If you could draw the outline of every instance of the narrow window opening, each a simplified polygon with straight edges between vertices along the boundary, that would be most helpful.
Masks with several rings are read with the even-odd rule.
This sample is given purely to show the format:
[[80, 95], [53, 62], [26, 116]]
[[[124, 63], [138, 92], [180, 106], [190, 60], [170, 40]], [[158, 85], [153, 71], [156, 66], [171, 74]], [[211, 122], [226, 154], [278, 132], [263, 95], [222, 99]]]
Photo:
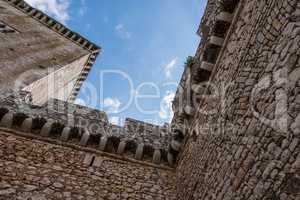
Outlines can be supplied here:
[[93, 165], [95, 160], [95, 156], [92, 157], [92, 158], [89, 166], [92, 167]]

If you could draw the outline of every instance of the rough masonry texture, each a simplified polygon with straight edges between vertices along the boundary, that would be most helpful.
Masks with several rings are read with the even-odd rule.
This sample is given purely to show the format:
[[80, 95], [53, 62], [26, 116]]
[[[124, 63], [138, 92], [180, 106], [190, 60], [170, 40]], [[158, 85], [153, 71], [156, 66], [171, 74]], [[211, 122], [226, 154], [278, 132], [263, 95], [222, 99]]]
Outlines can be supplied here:
[[195, 199], [199, 200], [210, 199], [231, 200], [236, 199], [295, 200], [300, 198], [300, 135], [300, 106], [299, 102], [300, 92], [300, 2], [296, 0], [270, 0], [266, 1], [246, 0], [225, 0], [221, 1], [209, 0], [208, 6], [199, 29], [199, 33], [203, 38], [193, 61], [183, 76], [190, 77], [189, 81], [184, 82], [184, 90], [178, 90], [178, 94], [190, 91], [190, 95], [182, 96], [184, 102], [193, 108], [195, 112], [177, 112], [173, 122], [180, 121], [180, 117], [186, 119], [185, 141], [183, 151], [180, 155], [176, 172], [177, 200]]
[[53, 144], [49, 141], [45, 142], [36, 139], [20, 137], [10, 133], [0, 131], [0, 145], [1, 149], [0, 154], [0, 175], [1, 179], [0, 186], [0, 199], [6, 200], [25, 199], [43, 200], [58, 199], [93, 199], [97, 200], [104, 199], [110, 200], [119, 199], [163, 199], [167, 196], [171, 197], [172, 195], [174, 180], [175, 176], [173, 171], [157, 168], [143, 164], [102, 155], [98, 152], [90, 152], [84, 149], [68, 147], [60, 144]]
[[[197, 33], [202, 38], [194, 57], [189, 57], [173, 103], [174, 117], [170, 125], [158, 126], [128, 118], [123, 127], [110, 124], [104, 112], [52, 98], [42, 105], [36, 105], [34, 98], [34, 90], [13, 91], [9, 90], [1, 91], [0, 98], [0, 199], [58, 200], [63, 199], [106, 199], [231, 200], [300, 200], [300, 25], [300, 2], [296, 0], [208, 0], [206, 9]], [[5, 12], [0, 12], [0, 16], [10, 12], [28, 16], [29, 21], [35, 17], [46, 34], [54, 34], [51, 25], [53, 20], [42, 13], [34, 14], [35, 10], [20, 0], [0, 0], [0, 10], [4, 8]], [[0, 39], [9, 44], [12, 39], [6, 34], [19, 34], [19, 30], [5, 20], [0, 20]], [[60, 46], [65, 49], [68, 45], [74, 45], [74, 39], [81, 36], [63, 33], [64, 37], [56, 35], [60, 40], [72, 39]], [[81, 66], [84, 61], [80, 59], [68, 64], [71, 68]], [[0, 64], [5, 67], [7, 60], [12, 63], [17, 62], [11, 56], [11, 60], [2, 58]], [[6, 73], [5, 68], [1, 68], [0, 75], [19, 70], [11, 67]], [[87, 51], [88, 43], [76, 47], [83, 51]], [[44, 51], [51, 57], [53, 48]], [[38, 24], [32, 23], [28, 28], [36, 28]], [[79, 89], [84, 78], [75, 87]], [[27, 63], [29, 67], [33, 67], [33, 63]], [[15, 77], [11, 76], [11, 81], [16, 81]], [[69, 30], [59, 24], [63, 30]], [[37, 64], [44, 63], [36, 59]]]
[[[0, 0], [0, 89], [23, 89], [32, 93], [33, 101], [37, 104], [43, 105], [50, 98], [57, 98], [63, 100], [74, 100], [81, 85], [88, 73], [99, 51], [99, 47], [85, 39], [36, 9], [32, 8], [23, 1], [7, 0]], [[51, 80], [57, 80], [49, 83], [49, 76]]]
[[43, 106], [37, 106], [32, 104], [29, 92], [24, 92], [16, 94], [10, 92], [0, 95], [0, 119], [1, 117], [0, 125], [9, 128], [14, 128], [28, 132], [41, 135], [45, 137], [50, 137], [72, 143], [76, 143], [79, 145], [92, 147], [107, 152], [125, 155], [141, 160], [149, 161], [156, 164], [174, 167], [174, 161], [167, 158], [174, 155], [168, 152], [171, 139], [170, 129], [167, 127], [161, 127], [131, 119], [126, 119], [126, 123], [122, 128], [109, 123], [106, 113], [101, 111], [53, 99]]

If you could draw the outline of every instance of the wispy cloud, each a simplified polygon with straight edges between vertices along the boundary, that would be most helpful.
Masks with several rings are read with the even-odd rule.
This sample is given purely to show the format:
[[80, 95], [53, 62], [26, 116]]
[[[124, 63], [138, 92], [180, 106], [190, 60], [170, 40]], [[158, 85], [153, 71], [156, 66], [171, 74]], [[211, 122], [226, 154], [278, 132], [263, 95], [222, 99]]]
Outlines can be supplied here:
[[128, 31], [127, 30], [124, 25], [125, 24], [118, 24], [115, 28], [115, 30], [118, 36], [122, 39], [130, 39], [131, 37], [131, 33]]
[[122, 105], [121, 101], [119, 99], [115, 98], [108, 98], [104, 99], [104, 109], [109, 113], [118, 113], [121, 105]]
[[87, 12], [88, 8], [86, 4], [86, 0], [80, 0], [80, 2], [81, 4], [78, 12], [80, 16], [86, 15], [84, 14]]
[[59, 21], [64, 24], [68, 21], [70, 17], [69, 18], [68, 8], [69, 10], [70, 1], [68, 0], [24, 0], [28, 3], [34, 7], [39, 9], [44, 12], [55, 18]]
[[167, 91], [165, 96], [163, 98], [161, 102], [159, 114], [159, 116], [161, 119], [170, 121], [172, 118], [173, 117], [172, 102], [175, 96], [175, 92], [171, 91]]
[[171, 78], [172, 77], [172, 73], [175, 67], [177, 62], [177, 58], [173, 58], [168, 64], [164, 66], [164, 71], [167, 78]]

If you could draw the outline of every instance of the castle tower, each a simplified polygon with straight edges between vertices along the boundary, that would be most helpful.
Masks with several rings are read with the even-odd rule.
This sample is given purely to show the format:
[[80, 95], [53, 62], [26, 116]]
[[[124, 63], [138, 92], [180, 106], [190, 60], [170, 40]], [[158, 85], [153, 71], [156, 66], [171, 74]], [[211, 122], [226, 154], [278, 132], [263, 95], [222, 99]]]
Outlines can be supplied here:
[[86, 78], [100, 50], [97, 46], [78, 34], [70, 30], [57, 21], [36, 9], [30, 6], [22, 0], [1, 0], [0, 5], [0, 90], [6, 90], [11, 89], [28, 91], [32, 93], [33, 103], [41, 105], [47, 102], [48, 99], [53, 98], [59, 99], [65, 101], [74, 101], [78, 93], [83, 82]]

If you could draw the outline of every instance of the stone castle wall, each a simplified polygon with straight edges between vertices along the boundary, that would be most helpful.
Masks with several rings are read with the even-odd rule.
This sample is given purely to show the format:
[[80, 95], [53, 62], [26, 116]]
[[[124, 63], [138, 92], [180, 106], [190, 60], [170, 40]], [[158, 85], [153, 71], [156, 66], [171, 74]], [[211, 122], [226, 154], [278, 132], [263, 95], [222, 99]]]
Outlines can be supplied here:
[[60, 99], [66, 102], [71, 94], [78, 77], [83, 70], [86, 63], [89, 58], [90, 54], [88, 54], [80, 58], [76, 58], [74, 62], [66, 65], [58, 70], [54, 71], [50, 71], [51, 74], [38, 80], [27, 86], [22, 89], [29, 92], [30, 92], [33, 100], [33, 104], [38, 105], [42, 105], [46, 103], [50, 98]]
[[[167, 153], [169, 145], [164, 143], [169, 138], [168, 131], [164, 136], [159, 133], [163, 128], [128, 118], [124, 127], [115, 127], [109, 123], [105, 112], [100, 111], [58, 100], [52, 100], [43, 106], [36, 106], [31, 104], [31, 98], [28, 92], [17, 93], [7, 92], [0, 95], [0, 199], [35, 199], [39, 200], [58, 199], [150, 199], [164, 200], [174, 199], [175, 181], [175, 167], [173, 162], [169, 162]], [[157, 140], [160, 134], [162, 142], [151, 144]]]
[[171, 137], [170, 130], [166, 126], [161, 127], [131, 119], [126, 120], [125, 126], [121, 127], [115, 126], [109, 123], [107, 116], [105, 112], [74, 104], [54, 99], [50, 100], [46, 105], [42, 106], [33, 105], [30, 100], [31, 98], [29, 92], [15, 93], [10, 92], [6, 93], [0, 93], [0, 126], [20, 130], [29, 134], [35, 134], [78, 145], [91, 147], [102, 151], [125, 156], [164, 166], [174, 167], [174, 162], [168, 158], [174, 154], [168, 152], [171, 141]]
[[[36, 106], [32, 104], [30, 95], [23, 91], [19, 96], [11, 93], [7, 96], [0, 95], [0, 155], [0, 199], [158, 199], [199, 200], [298, 200], [300, 196], [300, 70], [300, 3], [296, 0], [208, 0], [208, 5], [198, 32], [202, 38], [195, 56], [188, 61], [178, 88], [173, 106], [175, 114], [170, 127], [160, 127], [127, 118], [124, 128], [109, 124], [106, 113], [57, 100], [49, 101], [45, 106]], [[24, 7], [21, 0], [0, 0], [0, 10], [6, 2], [12, 2], [42, 22], [41, 14]], [[10, 34], [10, 27], [0, 24], [0, 31]], [[71, 39], [78, 38], [79, 44], [82, 40], [72, 33], [62, 33]], [[55, 29], [55, 25], [46, 17], [47, 24]], [[75, 95], [81, 85], [76, 83]]]
[[[300, 113], [300, 53], [299, 49], [300, 39], [300, 3], [296, 0], [240, 0], [235, 8], [233, 21], [228, 31], [219, 54], [209, 78], [212, 85], [217, 86], [213, 89], [208, 86], [206, 91], [218, 94], [214, 96], [202, 97], [201, 102], [196, 106], [197, 112], [186, 136], [183, 151], [180, 155], [177, 171], [177, 200], [203, 200], [229, 200], [249, 199], [266, 200], [295, 200], [300, 198]], [[197, 55], [197, 62], [202, 62], [205, 57]], [[203, 44], [199, 47], [206, 50], [208, 44]], [[213, 12], [210, 17], [214, 19], [217, 14]]]
[[59, 143], [57, 141], [48, 139], [42, 140], [35, 136], [29, 137], [6, 130], [0, 130], [0, 199], [7, 200], [25, 199], [40, 200], [75, 200], [79, 199], [96, 200], [134, 199], [138, 200], [143, 199], [153, 199], [162, 200], [173, 199], [174, 182], [175, 174], [173, 170], [150, 165], [146, 163], [130, 160], [102, 153], [91, 149]]
[[[67, 100], [76, 96], [81, 85], [88, 73], [99, 51], [98, 47], [54, 20], [38, 10], [31, 7], [23, 1], [5, 0], [0, 0], [0, 89], [22, 89], [26, 86], [31, 85], [25, 89], [31, 91], [35, 102], [42, 104], [48, 100], [44, 98], [49, 94], [53, 98], [59, 98], [62, 100]], [[52, 88], [49, 93], [47, 86], [48, 82], [39, 79], [47, 76], [54, 71], [64, 68], [58, 73], [55, 74], [56, 82], [50, 82], [53, 84]], [[61, 91], [61, 88], [65, 88], [64, 95]], [[23, 84], [18, 83], [17, 80]]]

